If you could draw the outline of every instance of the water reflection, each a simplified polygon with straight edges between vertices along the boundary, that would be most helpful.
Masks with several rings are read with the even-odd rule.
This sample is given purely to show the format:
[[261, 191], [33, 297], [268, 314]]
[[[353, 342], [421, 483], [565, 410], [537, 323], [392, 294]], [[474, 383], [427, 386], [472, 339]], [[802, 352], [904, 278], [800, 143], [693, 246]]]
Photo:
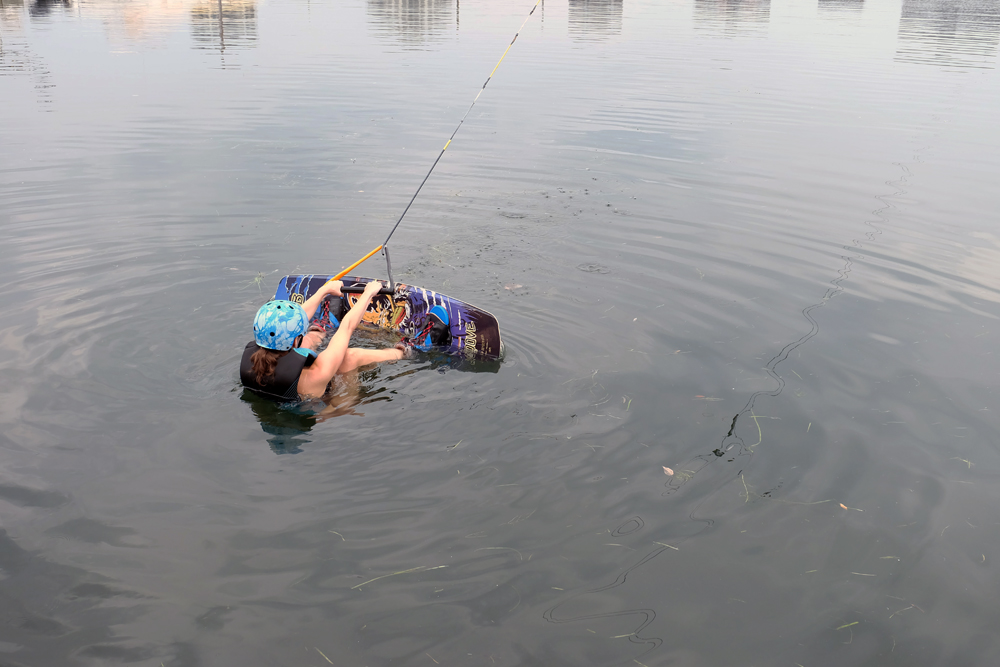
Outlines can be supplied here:
[[460, 22], [460, 0], [369, 0], [367, 7], [372, 22], [381, 32], [394, 34], [400, 41], [413, 45], [417, 45], [440, 38], [443, 32], [450, 29], [453, 24], [456, 31]]
[[133, 4], [102, 6], [88, 6], [88, 9], [100, 14], [105, 22], [109, 35], [109, 39], [119, 48], [129, 48], [137, 42], [147, 42], [174, 30], [185, 21], [189, 2], [165, 2], [158, 5], [145, 5]]
[[15, 43], [10, 33], [3, 32], [2, 28], [12, 28], [17, 31], [20, 27], [23, 10], [23, 0], [0, 0], [0, 75], [14, 71], [24, 71], [28, 68], [27, 45], [23, 43]]
[[961, 67], [991, 68], [995, 66], [997, 47], [1000, 36], [1000, 4], [981, 0], [904, 0], [899, 27], [898, 61]]
[[23, 5], [23, 0], [0, 0], [0, 22], [6, 23], [9, 22], [16, 22], [20, 16]]
[[722, 31], [727, 34], [734, 34], [740, 32], [761, 30], [767, 26], [770, 16], [770, 0], [695, 0], [694, 11], [694, 18], [696, 27]]
[[[149, 42], [159, 35], [176, 30], [183, 25], [185, 18], [189, 18], [194, 48], [216, 50], [223, 52], [255, 45], [257, 38], [257, 9], [255, 0], [166, 0], [156, 3], [89, 2], [81, 5], [70, 0], [32, 0], [26, 5], [25, 0], [0, 0], [0, 26], [13, 28], [17, 35], [26, 16], [33, 21], [44, 20], [57, 12], [66, 12], [73, 9], [92, 16], [98, 16], [104, 22], [113, 45]], [[8, 34], [0, 33], [0, 74], [5, 70], [27, 71], [35, 69], [30, 64], [27, 50]]]
[[578, 39], [597, 39], [620, 34], [622, 25], [623, 0], [569, 0], [568, 11], [568, 30], [571, 37]]
[[[49, 69], [30, 47], [22, 29], [22, 19], [24, 12], [24, 0], [0, 0], [0, 75], [27, 75], [33, 80], [37, 101], [49, 104], [52, 100], [50, 90], [53, 86]], [[32, 3], [28, 10], [28, 14], [35, 19], [47, 16], [53, 8], [67, 9], [72, 7], [72, 2], [47, 2], [43, 1]], [[3, 27], [11, 30], [4, 31]]]
[[[395, 379], [426, 371], [497, 374], [502, 364], [501, 360], [475, 360], [435, 353], [426, 353], [417, 361], [372, 366], [353, 373], [337, 376], [329, 392], [320, 399], [294, 403], [278, 403], [245, 389], [240, 399], [249, 406], [265, 434], [269, 446], [275, 454], [294, 454], [302, 451], [302, 446], [311, 442], [309, 434], [316, 425], [333, 418], [350, 415], [364, 417], [364, 407], [371, 404], [391, 401], [395, 392], [389, 387]], [[383, 331], [360, 330], [359, 341], [374, 347], [384, 347], [372, 341], [385, 341], [386, 335]]]
[[818, 0], [818, 6], [820, 10], [835, 11], [843, 10], [856, 11], [860, 11], [864, 6], [864, 0]]
[[[30, 75], [0, 76], [0, 228], [0, 271], [8, 301], [36, 309], [0, 328], [0, 373], [11, 378], [0, 402], [0, 558], [0, 664], [264, 664], [330, 664], [433, 664], [602, 664], [990, 664], [986, 620], [1000, 613], [989, 591], [1000, 535], [993, 526], [1000, 490], [991, 480], [1000, 430], [992, 387], [999, 294], [1000, 238], [982, 236], [996, 207], [995, 69], [975, 71], [975, 81], [929, 66], [896, 64], [898, 4], [822, 2], [822, 9], [865, 18], [856, 32], [815, 19], [810, 1], [778, 6], [770, 41], [705, 31], [705, 26], [768, 26], [766, 4], [700, 3], [700, 33], [688, 24], [696, 2], [631, 3], [620, 36], [602, 30], [593, 2], [572, 7], [583, 41], [519, 39], [498, 74], [524, 72], [461, 139], [429, 189], [401, 256], [405, 279], [469, 299], [497, 313], [512, 353], [500, 372], [460, 374], [444, 359], [384, 364], [353, 413], [324, 422], [320, 409], [289, 410], [231, 391], [249, 315], [266, 296], [249, 279], [258, 272], [326, 267], [376, 234], [427, 166], [408, 155], [449, 116], [447, 91], [415, 106], [450, 65], [499, 57], [441, 24], [436, 54], [398, 53], [397, 25], [377, 23], [365, 3], [261, 5], [260, 50], [261, 70], [250, 77], [204, 70], [231, 47], [226, 4], [202, 18], [209, 50], [191, 51], [194, 0], [91, 0], [35, 20], [22, 0], [2, 37], [52, 68], [59, 117], [35, 113]], [[891, 198], [885, 235], [857, 251], [840, 249], [866, 229], [894, 167], [912, 156], [916, 187]], [[524, 16], [477, 8], [462, 17], [465, 32], [506, 41]], [[110, 42], [133, 17], [142, 40], [129, 56]], [[817, 308], [847, 260], [862, 255], [841, 292]], [[402, 106], [410, 117], [400, 131], [370, 121]], [[409, 65], [391, 88], [371, 85], [391, 67]], [[721, 57], [741, 64], [736, 74], [715, 69]], [[636, 24], [650, 39], [624, 39]]]
[[267, 437], [267, 441], [274, 454], [293, 454], [301, 452], [301, 446], [310, 440], [306, 437], [313, 427], [323, 419], [310, 412], [302, 412], [285, 407], [273, 401], [259, 396], [248, 390], [244, 390], [240, 400], [247, 403]]
[[256, 3], [252, 0], [210, 0], [193, 5], [190, 13], [194, 49], [217, 49], [222, 53], [229, 49], [253, 46], [257, 39], [257, 20]]
[[[144, 614], [152, 597], [148, 594], [125, 588], [108, 579], [71, 565], [65, 565], [23, 547], [4, 530], [0, 528], [0, 566], [5, 574], [0, 584], [0, 597], [4, 618], [0, 635], [0, 652], [17, 654], [17, 664], [78, 664], [71, 655], [104, 657], [108, 656], [130, 662], [148, 659], [153, 652], [145, 642], [139, 641], [126, 648], [122, 646], [122, 638], [114, 635], [112, 625]], [[47, 504], [39, 505], [20, 493], [16, 503], [22, 507], [51, 507]], [[82, 641], [71, 647], [56, 639], [77, 633]], [[65, 614], [53, 613], [58, 608], [66, 609], [66, 601], [72, 601], [72, 610]], [[42, 492], [31, 490], [32, 494], [62, 495], [57, 492]], [[92, 541], [92, 535], [83, 535], [83, 541]], [[99, 528], [108, 528], [90, 521]]]
[[30, 15], [34, 17], [46, 16], [50, 14], [55, 10], [67, 10], [72, 9], [73, 5], [72, 0], [35, 0], [31, 5], [29, 9]]
[[275, 454], [294, 454], [302, 451], [301, 446], [312, 442], [308, 435], [317, 424], [336, 417], [351, 415], [364, 417], [364, 413], [357, 411], [356, 407], [372, 403], [391, 400], [381, 379], [382, 366], [375, 366], [337, 377], [329, 391], [322, 398], [295, 403], [279, 403], [260, 396], [249, 390], [244, 390], [240, 399], [249, 406], [267, 437], [268, 445]]
[[864, 6], [864, 0], [819, 0], [818, 7], [819, 16], [823, 17], [824, 19], [837, 21], [847, 26], [853, 31], [857, 30], [860, 26], [862, 21]]

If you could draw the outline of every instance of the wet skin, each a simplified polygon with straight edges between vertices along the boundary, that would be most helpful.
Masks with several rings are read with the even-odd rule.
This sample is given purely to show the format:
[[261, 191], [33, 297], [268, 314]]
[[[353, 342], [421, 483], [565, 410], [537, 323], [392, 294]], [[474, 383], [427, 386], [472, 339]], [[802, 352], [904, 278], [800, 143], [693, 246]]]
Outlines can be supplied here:
[[[373, 281], [366, 286], [365, 291], [344, 317], [341, 324], [328, 345], [317, 357], [313, 364], [301, 372], [297, 390], [302, 398], [322, 397], [334, 375], [343, 374], [369, 364], [403, 359], [403, 351], [395, 348], [376, 350], [348, 347], [350, 339], [372, 298], [382, 287], [381, 283]], [[330, 296], [341, 297], [342, 281], [330, 281], [302, 305], [307, 315], [311, 319], [322, 300]], [[299, 345], [316, 351], [324, 338], [323, 332], [311, 331], [300, 337]]]

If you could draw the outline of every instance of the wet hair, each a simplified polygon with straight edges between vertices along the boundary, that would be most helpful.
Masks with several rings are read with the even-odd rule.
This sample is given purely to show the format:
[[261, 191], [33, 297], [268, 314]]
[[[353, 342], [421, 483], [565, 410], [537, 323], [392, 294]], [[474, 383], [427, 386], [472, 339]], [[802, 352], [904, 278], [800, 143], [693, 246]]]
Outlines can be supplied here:
[[262, 386], [270, 383], [273, 379], [276, 367], [279, 360], [284, 356], [289, 353], [290, 350], [280, 351], [263, 348], [260, 348], [251, 355], [251, 369], [257, 383]]

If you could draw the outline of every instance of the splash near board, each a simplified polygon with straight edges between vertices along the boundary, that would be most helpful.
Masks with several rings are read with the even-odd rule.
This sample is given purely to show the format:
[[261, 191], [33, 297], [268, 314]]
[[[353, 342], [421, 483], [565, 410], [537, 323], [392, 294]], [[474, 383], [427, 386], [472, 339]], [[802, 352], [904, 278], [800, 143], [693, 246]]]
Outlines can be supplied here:
[[[462, 301], [419, 287], [396, 283], [392, 294], [381, 293], [373, 297], [362, 321], [372, 326], [397, 332], [404, 336], [413, 338], [421, 334], [431, 322], [430, 310], [436, 306], [443, 308], [447, 314], [449, 335], [446, 342], [435, 349], [447, 354], [475, 359], [497, 360], [503, 357], [503, 346], [497, 320], [492, 314]], [[317, 292], [334, 275], [289, 275], [280, 280], [274, 298], [301, 303]], [[358, 300], [359, 294], [346, 292], [340, 299], [332, 298], [325, 300], [312, 319], [325, 326], [338, 326], [341, 318]], [[360, 277], [345, 276], [341, 279], [346, 289], [356, 287], [362, 288], [372, 279]]]

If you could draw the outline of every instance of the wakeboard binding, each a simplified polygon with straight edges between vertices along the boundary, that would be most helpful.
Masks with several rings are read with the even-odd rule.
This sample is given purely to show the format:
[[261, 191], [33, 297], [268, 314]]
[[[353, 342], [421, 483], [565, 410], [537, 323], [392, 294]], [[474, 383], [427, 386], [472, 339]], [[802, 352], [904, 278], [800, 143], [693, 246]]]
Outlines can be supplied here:
[[450, 344], [452, 339], [449, 323], [449, 317], [446, 309], [439, 305], [434, 305], [428, 313], [427, 321], [423, 328], [406, 342], [412, 348], [426, 352], [435, 349], [446, 349]]

